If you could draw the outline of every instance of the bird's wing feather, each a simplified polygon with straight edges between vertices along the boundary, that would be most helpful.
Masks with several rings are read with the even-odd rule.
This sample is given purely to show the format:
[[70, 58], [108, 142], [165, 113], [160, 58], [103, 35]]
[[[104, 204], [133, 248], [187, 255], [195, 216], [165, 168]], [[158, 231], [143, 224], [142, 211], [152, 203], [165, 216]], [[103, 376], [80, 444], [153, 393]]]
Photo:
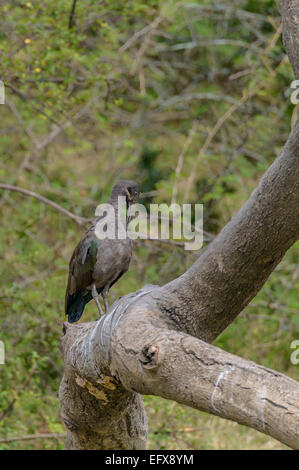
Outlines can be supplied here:
[[97, 238], [89, 235], [82, 239], [77, 246], [74, 251], [70, 261], [69, 268], [68, 284], [67, 285], [65, 301], [65, 308], [66, 314], [73, 301], [77, 298], [78, 294], [83, 294], [92, 283], [94, 266], [96, 262], [98, 246]]

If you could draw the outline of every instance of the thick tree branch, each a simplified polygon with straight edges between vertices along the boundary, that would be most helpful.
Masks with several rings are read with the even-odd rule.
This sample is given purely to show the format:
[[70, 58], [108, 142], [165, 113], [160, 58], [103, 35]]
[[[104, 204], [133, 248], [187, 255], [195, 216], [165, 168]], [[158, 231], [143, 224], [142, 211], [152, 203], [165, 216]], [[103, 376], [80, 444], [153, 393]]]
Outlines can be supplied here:
[[112, 369], [118, 376], [125, 387], [136, 390], [143, 394], [157, 395], [221, 417], [229, 419], [248, 426], [273, 437], [293, 448], [299, 449], [299, 388], [298, 383], [283, 375], [228, 353], [183, 333], [157, 329], [147, 330], [147, 337], [140, 341], [123, 335], [124, 328], [118, 330], [117, 339], [114, 343]]
[[294, 73], [296, 79], [299, 79], [299, 0], [283, 0], [280, 5], [281, 12], [283, 21], [283, 42], [293, 69]]
[[167, 285], [157, 292], [156, 300], [162, 310], [166, 309], [168, 314], [184, 331], [207, 341], [212, 341], [226, 328], [258, 292], [290, 246], [297, 240], [299, 233], [298, 207], [299, 169], [299, 120], [293, 129], [283, 150], [266, 173], [248, 201], [210, 244], [202, 255], [187, 272]]
[[68, 430], [66, 445], [68, 449], [145, 449], [147, 434], [147, 422], [143, 403], [140, 394], [124, 389], [111, 374], [109, 365], [110, 345], [110, 333], [119, 318], [112, 309], [111, 314], [102, 318], [97, 323], [88, 323], [77, 325], [64, 324], [64, 336], [61, 342], [61, 348], [65, 365], [64, 374], [59, 391], [59, 396], [61, 404], [61, 414]]
[[136, 392], [164, 397], [206, 412], [244, 424], [273, 437], [293, 448], [299, 448], [299, 384], [284, 375], [233, 355], [184, 333], [169, 329], [157, 313], [151, 310], [146, 292], [156, 288], [148, 286], [134, 295], [128, 295], [115, 303], [108, 314], [97, 322], [78, 325], [66, 325], [66, 333], [62, 340], [62, 345], [66, 367], [64, 379], [60, 391], [64, 419], [68, 428], [68, 448], [132, 449], [143, 448], [146, 437], [146, 423], [142, 404]]

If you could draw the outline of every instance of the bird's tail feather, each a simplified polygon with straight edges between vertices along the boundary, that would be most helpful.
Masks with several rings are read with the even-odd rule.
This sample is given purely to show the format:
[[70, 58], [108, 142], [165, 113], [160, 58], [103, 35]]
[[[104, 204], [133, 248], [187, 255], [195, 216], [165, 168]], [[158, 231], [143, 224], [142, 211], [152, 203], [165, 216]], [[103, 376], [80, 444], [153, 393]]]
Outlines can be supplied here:
[[66, 310], [66, 315], [68, 315], [68, 321], [71, 323], [78, 321], [81, 317], [84, 310], [86, 304], [90, 301], [92, 297], [91, 293], [86, 294], [88, 295], [83, 296], [82, 294], [78, 294], [75, 296], [69, 296], [68, 299]]

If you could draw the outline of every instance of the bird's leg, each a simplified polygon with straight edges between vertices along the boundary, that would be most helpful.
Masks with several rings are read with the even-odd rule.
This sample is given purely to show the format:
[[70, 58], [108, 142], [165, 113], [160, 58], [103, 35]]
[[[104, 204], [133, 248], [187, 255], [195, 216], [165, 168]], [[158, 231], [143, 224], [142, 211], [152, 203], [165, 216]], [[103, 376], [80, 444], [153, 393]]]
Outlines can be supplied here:
[[99, 295], [96, 289], [96, 287], [94, 283], [92, 286], [92, 296], [97, 306], [100, 316], [104, 314], [104, 313], [101, 306], [99, 301], [98, 298]]
[[109, 289], [109, 285], [106, 285], [103, 290], [101, 295], [102, 295], [103, 300], [104, 302], [105, 312], [106, 314], [109, 308], [107, 296], [108, 296]]

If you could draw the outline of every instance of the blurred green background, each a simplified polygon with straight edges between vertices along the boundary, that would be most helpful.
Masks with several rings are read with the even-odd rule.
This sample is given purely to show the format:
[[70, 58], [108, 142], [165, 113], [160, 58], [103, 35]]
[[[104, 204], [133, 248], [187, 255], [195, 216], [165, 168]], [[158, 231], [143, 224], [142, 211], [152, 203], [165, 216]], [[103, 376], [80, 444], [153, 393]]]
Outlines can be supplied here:
[[[292, 71], [281, 41], [281, 23], [277, 1], [268, 0], [210, 1], [183, 2], [160, 0], [97, 1], [77, 0], [73, 19], [70, 14], [73, 2], [65, 0], [21, 1], [0, 2], [0, 78], [5, 84], [6, 104], [0, 106], [0, 181], [35, 191], [78, 215], [91, 218], [98, 203], [106, 201], [114, 181], [126, 178], [135, 179], [146, 194], [143, 202], [204, 203], [204, 229], [208, 232], [206, 244], [215, 236], [247, 199], [262, 175], [282, 148], [299, 110], [290, 101]], [[63, 449], [65, 429], [60, 417], [57, 393], [63, 370], [58, 345], [64, 313], [64, 297], [70, 256], [84, 229], [48, 206], [20, 194], [0, 190], [0, 338], [6, 345], [6, 364], [0, 366], [0, 449]], [[290, 342], [298, 337], [299, 321], [296, 282], [299, 273], [298, 251], [293, 247], [273, 273], [263, 289], [239, 317], [214, 343], [221, 348], [282, 372], [299, 380], [299, 367], [290, 363]], [[253, 430], [156, 397], [145, 397], [150, 430], [148, 449], [282, 449], [284, 445]], [[109, 302], [148, 283], [163, 284], [185, 271], [200, 254], [166, 243], [140, 240], [136, 244], [130, 270], [111, 291]], [[47, 439], [5, 441], [8, 437], [51, 433]], [[93, 321], [98, 314], [92, 301], [86, 308], [83, 321]]]

